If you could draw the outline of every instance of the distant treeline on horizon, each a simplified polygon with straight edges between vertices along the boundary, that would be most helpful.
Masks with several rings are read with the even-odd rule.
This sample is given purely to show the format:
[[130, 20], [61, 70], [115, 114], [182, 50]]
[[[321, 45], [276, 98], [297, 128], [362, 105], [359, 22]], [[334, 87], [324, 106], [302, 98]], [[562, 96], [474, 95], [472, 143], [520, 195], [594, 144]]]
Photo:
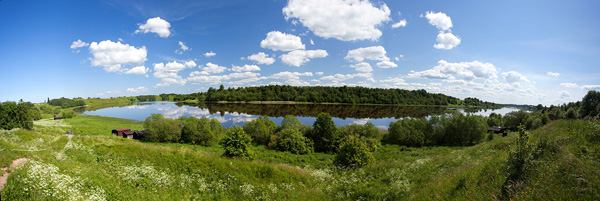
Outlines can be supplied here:
[[421, 89], [417, 90], [391, 89], [357, 87], [303, 86], [302, 87], [296, 86], [278, 85], [258, 86], [254, 87], [226, 88], [222, 85], [217, 89], [210, 87], [206, 92], [201, 92], [189, 94], [160, 94], [159, 96], [147, 95], [137, 96], [138, 101], [155, 101], [159, 100], [178, 101], [194, 100], [210, 102], [226, 101], [233, 102], [268, 101], [288, 101], [318, 103], [370, 104], [405, 105], [455, 105], [474, 106], [491, 108], [501, 106], [491, 102], [482, 101], [476, 98], [465, 98], [463, 101], [458, 98], [439, 93], [429, 93], [425, 90]]

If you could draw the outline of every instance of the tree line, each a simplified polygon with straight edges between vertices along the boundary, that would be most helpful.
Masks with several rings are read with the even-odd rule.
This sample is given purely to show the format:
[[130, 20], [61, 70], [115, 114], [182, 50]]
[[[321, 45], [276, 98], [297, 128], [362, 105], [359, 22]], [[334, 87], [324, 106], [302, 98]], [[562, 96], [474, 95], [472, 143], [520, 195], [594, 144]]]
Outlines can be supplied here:
[[61, 98], [48, 100], [48, 104], [54, 106], [59, 106], [63, 108], [63, 109], [73, 107], [84, 106], [85, 104], [84, 100], [80, 98], [75, 99], [71, 99], [62, 97]]
[[575, 119], [596, 120], [596, 121], [600, 120], [600, 92], [593, 90], [591, 90], [583, 97], [581, 101], [565, 103], [557, 106], [551, 105], [548, 107], [543, 106], [540, 104], [532, 109], [545, 114], [551, 115], [553, 119]]

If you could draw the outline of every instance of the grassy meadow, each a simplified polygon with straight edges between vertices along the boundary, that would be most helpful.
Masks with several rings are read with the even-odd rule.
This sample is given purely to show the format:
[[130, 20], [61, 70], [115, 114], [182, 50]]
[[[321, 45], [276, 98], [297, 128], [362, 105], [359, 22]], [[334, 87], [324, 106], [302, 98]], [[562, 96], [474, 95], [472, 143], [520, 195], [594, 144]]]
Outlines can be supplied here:
[[[492, 141], [486, 141], [473, 146], [442, 146], [411, 148], [394, 145], [384, 145], [374, 153], [376, 163], [357, 169], [343, 170], [332, 165], [334, 155], [321, 153], [299, 155], [272, 150], [264, 146], [251, 146], [254, 160], [234, 159], [221, 157], [223, 150], [220, 145], [204, 146], [169, 143], [145, 143], [113, 136], [109, 133], [113, 128], [128, 127], [132, 129], [143, 129], [143, 122], [104, 117], [79, 115], [74, 118], [57, 121], [47, 119], [36, 121], [33, 130], [12, 129], [0, 131], [0, 147], [7, 150], [1, 152], [0, 166], [8, 166], [14, 159], [28, 157], [29, 161], [13, 170], [4, 189], [0, 193], [2, 200], [497, 200], [600, 200], [599, 186], [600, 182], [600, 123], [578, 120], [559, 120], [529, 132], [528, 146], [532, 148], [530, 160], [527, 161], [525, 174], [516, 182], [507, 182], [508, 154], [514, 149], [517, 133], [511, 133], [506, 137], [495, 136]], [[63, 133], [72, 129], [75, 134], [68, 143], [69, 137]], [[17, 150], [41, 150], [37, 151], [21, 151]]]

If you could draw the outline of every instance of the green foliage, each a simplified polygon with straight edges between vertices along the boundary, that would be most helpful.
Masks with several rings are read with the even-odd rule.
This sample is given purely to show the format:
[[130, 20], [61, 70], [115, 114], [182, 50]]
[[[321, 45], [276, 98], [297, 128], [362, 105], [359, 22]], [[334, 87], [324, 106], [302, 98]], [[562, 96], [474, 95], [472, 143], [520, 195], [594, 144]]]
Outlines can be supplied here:
[[245, 122], [245, 124], [243, 128], [245, 133], [246, 133], [252, 137], [253, 141], [253, 143], [258, 144], [267, 145], [269, 142], [272, 136], [277, 128], [277, 124], [269, 119], [267, 116], [258, 116], [260, 117], [256, 119], [248, 122]]
[[593, 91], [588, 91], [588, 92], [583, 98], [581, 104], [580, 112], [582, 117], [584, 118], [589, 116], [590, 117], [595, 117], [600, 115], [600, 92], [591, 90]]
[[21, 103], [9, 102], [0, 103], [0, 129], [4, 129], [9, 130], [15, 128], [20, 128], [29, 129], [33, 128], [33, 123], [32, 119], [36, 118], [36, 115], [31, 111], [35, 109], [32, 104], [28, 102], [23, 102], [19, 102]]
[[448, 118], [444, 120], [445, 127], [444, 144], [453, 145], [471, 145], [479, 143], [483, 139], [488, 127], [483, 117], [474, 115], [464, 115], [460, 113], [455, 113], [452, 118]]
[[84, 106], [85, 104], [86, 103], [82, 100], [81, 99], [77, 100], [70, 99], [62, 97], [63, 98], [57, 99], [53, 99], [48, 102], [49, 105], [58, 106], [62, 107], [63, 109], [73, 107]]
[[494, 113], [491, 113], [486, 119], [487, 124], [491, 127], [494, 126], [501, 126], [505, 125], [503, 123], [502, 115]]
[[308, 133], [307, 137], [313, 141], [314, 145], [315, 151], [320, 152], [336, 152], [339, 144], [340, 137], [334, 122], [329, 114], [325, 113], [320, 113], [316, 119], [313, 125], [313, 129]]
[[571, 108], [568, 109], [565, 115], [565, 118], [570, 119], [577, 119], [579, 115], [578, 115], [576, 110], [575, 109], [571, 107]]
[[138, 101], [142, 102], [153, 101], [157, 101], [156, 98], [158, 96], [150, 95], [140, 95], [136, 97]]
[[524, 125], [529, 117], [530, 114], [527, 111], [523, 110], [518, 110], [520, 111], [516, 111], [510, 112], [505, 115], [504, 116], [504, 125], [507, 127], [512, 128], [516, 128], [521, 125]]
[[525, 129], [525, 125], [520, 125], [522, 126], [518, 126], [518, 135], [514, 149], [510, 151], [507, 163], [507, 179], [504, 186], [503, 190], [503, 194], [507, 194], [508, 187], [513, 184], [523, 179], [529, 172], [531, 167], [531, 161], [533, 160], [533, 156], [531, 152], [532, 148], [528, 141], [529, 137]]
[[252, 140], [250, 136], [246, 134], [242, 128], [237, 126], [235, 126], [227, 130], [225, 136], [219, 143], [225, 150], [223, 154], [224, 156], [236, 158], [244, 158], [251, 159], [251, 153], [249, 149], [250, 143]]
[[389, 132], [386, 136], [385, 141], [389, 143], [414, 147], [419, 147], [425, 145], [425, 135], [424, 133], [429, 131], [428, 127], [428, 123], [425, 118], [415, 119], [408, 119], [399, 120], [395, 122], [391, 122], [389, 128]]
[[340, 147], [339, 153], [335, 157], [334, 161], [334, 165], [347, 168], [357, 168], [365, 166], [374, 162], [374, 157], [365, 143], [359, 139], [353, 136], [349, 136], [345, 138]]
[[368, 122], [364, 125], [352, 124], [339, 128], [338, 131], [341, 139], [350, 136], [360, 139], [364, 143], [365, 143], [371, 152], [376, 151], [381, 145], [381, 132], [370, 122]]
[[70, 110], [64, 110], [63, 112], [62, 110], [61, 116], [63, 119], [74, 118], [76, 115], [74, 111]]
[[190, 117], [186, 117], [182, 116], [180, 119], [183, 124], [183, 127], [181, 131], [181, 140], [186, 143], [205, 145], [210, 145], [216, 138], [220, 131], [213, 131], [211, 124], [211, 120], [203, 116], [201, 119], [196, 118], [192, 116]]
[[313, 142], [309, 139], [304, 136], [299, 130], [291, 128], [287, 128], [280, 131], [275, 135], [271, 137], [271, 141], [268, 146], [279, 151], [289, 152], [295, 154], [309, 154], [313, 152]]
[[166, 118], [161, 114], [151, 114], [151, 116], [146, 118], [144, 124], [144, 128], [148, 130], [151, 134], [146, 140], [157, 142], [178, 142], [181, 138], [182, 131], [183, 125], [181, 121], [176, 119], [170, 119]]

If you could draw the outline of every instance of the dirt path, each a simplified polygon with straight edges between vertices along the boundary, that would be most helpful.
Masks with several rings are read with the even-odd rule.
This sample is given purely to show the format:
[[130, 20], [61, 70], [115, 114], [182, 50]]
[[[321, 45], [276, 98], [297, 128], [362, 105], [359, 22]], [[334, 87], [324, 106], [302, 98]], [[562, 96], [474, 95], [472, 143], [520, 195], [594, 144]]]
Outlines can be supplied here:
[[[11, 170], [17, 167], [21, 164], [29, 160], [28, 158], [21, 158], [14, 160], [10, 166], [8, 167], [3, 168], [4, 171], [9, 170]], [[0, 178], [0, 191], [2, 190], [4, 186], [7, 182], [8, 176], [11, 174], [8, 172], [4, 173]]]
[[69, 139], [65, 146], [63, 148], [59, 154], [58, 152], [57, 158], [59, 158], [59, 160], [62, 156], [67, 146], [71, 143], [73, 135], [68, 135], [68, 139]]

